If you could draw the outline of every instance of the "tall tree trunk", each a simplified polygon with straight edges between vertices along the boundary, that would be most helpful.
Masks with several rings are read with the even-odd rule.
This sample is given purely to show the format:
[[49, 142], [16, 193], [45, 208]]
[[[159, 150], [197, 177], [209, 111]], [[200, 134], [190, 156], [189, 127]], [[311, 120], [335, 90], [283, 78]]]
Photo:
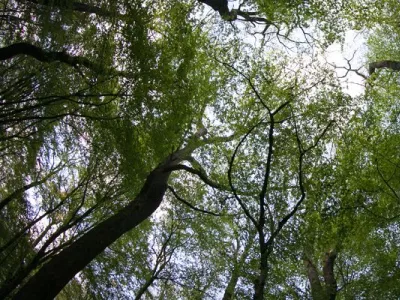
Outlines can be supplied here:
[[237, 262], [237, 258], [236, 258], [240, 248], [240, 245], [237, 246], [237, 250], [236, 250], [234, 266], [229, 282], [225, 290], [222, 300], [232, 300], [234, 299], [234, 295], [237, 283], [240, 277], [241, 271], [245, 261], [253, 244], [253, 240], [250, 238], [245, 247], [238, 261]]
[[270, 251], [267, 251], [267, 249], [263, 249], [263, 251], [261, 255], [260, 268], [260, 272], [258, 277], [255, 282], [255, 289], [254, 293], [253, 300], [263, 300], [264, 298], [264, 290], [267, 278], [268, 272], [268, 258]]
[[236, 263], [232, 272], [229, 282], [225, 290], [222, 300], [232, 300], [234, 296], [235, 289], [239, 278], [239, 271], [238, 269], [239, 267]]
[[311, 288], [311, 292], [313, 300], [335, 300], [337, 292], [337, 285], [334, 274], [334, 262], [337, 255], [335, 249], [326, 253], [324, 258], [323, 265], [323, 276], [325, 285], [323, 287], [320, 281], [319, 276], [317, 269], [310, 259], [306, 258], [304, 262], [306, 267], [309, 281]]
[[310, 259], [305, 259], [304, 261], [307, 272], [308, 279], [311, 287], [311, 291], [312, 299], [315, 300], [326, 300], [324, 288], [322, 286], [319, 277], [318, 272], [315, 266]]
[[264, 290], [267, 277], [267, 268], [264, 268], [264, 267], [260, 269], [260, 273], [255, 283], [255, 290], [253, 298], [253, 300], [263, 300], [264, 298]]
[[134, 228], [150, 216], [159, 206], [162, 201], [165, 192], [167, 188], [167, 182], [171, 172], [168, 168], [177, 164], [183, 160], [196, 148], [195, 144], [200, 145], [197, 143], [193, 143], [169, 156], [165, 161], [154, 169], [147, 177], [143, 187], [137, 197], [126, 206], [113, 216], [98, 225], [51, 259], [51, 260], [41, 267], [15, 295], [13, 299], [25, 299], [38, 300], [53, 299], [70, 280], [108, 246], [118, 239], [121, 235]]
[[325, 283], [326, 293], [328, 297], [327, 299], [331, 300], [335, 300], [337, 291], [337, 283], [335, 279], [334, 272], [334, 262], [336, 258], [337, 255], [335, 250], [325, 253], [324, 263], [323, 268], [323, 274]]

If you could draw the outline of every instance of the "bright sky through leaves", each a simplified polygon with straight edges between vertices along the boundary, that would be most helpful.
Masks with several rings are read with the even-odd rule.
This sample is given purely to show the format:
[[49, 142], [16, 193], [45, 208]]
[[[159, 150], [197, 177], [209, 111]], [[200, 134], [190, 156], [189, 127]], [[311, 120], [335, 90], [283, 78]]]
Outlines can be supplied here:
[[400, 216], [400, 125], [399, 85], [400, 57], [399, 4], [397, 0], [299, 1], [248, 0], [111, 1], [12, 0], [0, 2], [0, 299], [7, 299], [292, 299], [397, 299], [399, 294], [400, 264], [399, 220]]

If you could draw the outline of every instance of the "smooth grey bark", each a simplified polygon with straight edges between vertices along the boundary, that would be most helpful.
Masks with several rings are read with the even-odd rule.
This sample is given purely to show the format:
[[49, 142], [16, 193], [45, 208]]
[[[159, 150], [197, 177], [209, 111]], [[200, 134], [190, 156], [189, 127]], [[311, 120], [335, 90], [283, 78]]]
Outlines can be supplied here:
[[[239, 259], [235, 258], [234, 267], [232, 271], [230, 279], [224, 293], [222, 300], [233, 300], [237, 283], [240, 277], [241, 271], [245, 261], [253, 244], [253, 240], [251, 238], [247, 243], [244, 250]], [[238, 253], [240, 244], [238, 245], [235, 256], [236, 258]]]
[[325, 292], [321, 284], [319, 277], [318, 272], [315, 266], [310, 259], [305, 259], [304, 262], [305, 266], [307, 270], [307, 274], [311, 288], [311, 292], [312, 298], [314, 300], [321, 300], [325, 299]]
[[335, 300], [337, 292], [337, 285], [336, 280], [334, 274], [334, 262], [337, 255], [335, 250], [333, 250], [325, 253], [323, 264], [323, 269], [324, 287], [321, 283], [317, 269], [309, 258], [304, 259], [305, 266], [307, 270], [307, 274], [311, 288], [311, 292], [313, 300]]

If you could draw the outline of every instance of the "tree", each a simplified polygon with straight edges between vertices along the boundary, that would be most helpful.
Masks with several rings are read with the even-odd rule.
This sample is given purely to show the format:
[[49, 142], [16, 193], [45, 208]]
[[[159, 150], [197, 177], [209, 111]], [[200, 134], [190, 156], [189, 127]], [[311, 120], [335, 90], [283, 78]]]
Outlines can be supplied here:
[[[3, 287], [4, 295], [19, 285], [29, 273], [48, 260], [48, 265], [59, 251], [68, 249], [83, 237], [90, 241], [90, 232], [108, 215], [118, 211], [130, 202], [125, 200], [141, 189], [135, 186], [126, 192], [126, 187], [134, 181], [140, 182], [152, 163], [183, 142], [178, 140], [176, 145], [171, 144], [171, 137], [181, 139], [190, 128], [190, 121], [199, 117], [215, 88], [208, 89], [206, 93], [191, 88], [194, 78], [208, 81], [207, 63], [202, 70], [193, 70], [187, 67], [196, 61], [194, 44], [202, 42], [201, 33], [188, 31], [189, 51], [182, 48], [183, 44], [179, 43], [179, 48], [174, 48], [175, 39], [156, 40], [152, 45], [142, 45], [140, 51], [151, 50], [146, 53], [136, 52], [133, 48], [134, 64], [141, 67], [139, 71], [147, 74], [131, 87], [123, 88], [125, 77], [120, 80], [114, 76], [122, 73], [98, 74], [100, 69], [93, 69], [87, 59], [73, 58], [63, 52], [53, 52], [25, 43], [17, 43], [2, 49], [12, 53], [3, 57], [7, 61], [17, 54], [27, 54], [37, 59], [38, 63], [58, 61], [65, 63], [66, 75], [61, 73], [67, 85], [63, 92], [57, 84], [50, 90], [48, 86], [59, 66], [43, 65], [45, 72], [37, 73], [20, 80], [9, 70], [10, 89], [4, 91], [6, 109], [2, 120], [5, 127], [4, 140], [14, 147], [14, 141], [29, 135], [39, 136], [36, 149], [43, 149], [41, 153], [34, 152], [28, 169], [21, 174], [21, 180], [43, 166], [41, 155], [46, 156], [53, 152], [56, 156], [64, 152], [67, 163], [44, 179], [24, 186], [10, 193], [2, 204], [6, 215], [10, 210], [12, 196], [42, 184], [49, 185], [50, 200], [43, 200], [39, 207], [40, 217], [28, 216], [16, 233], [9, 232], [10, 239], [5, 246], [11, 246], [43, 220], [49, 223], [44, 233], [33, 245], [40, 244], [40, 251], [32, 253], [26, 264], [9, 276]], [[155, 141], [160, 142], [160, 135], [146, 136], [146, 132], [156, 131], [170, 142], [163, 150], [157, 146], [154, 154], [149, 153], [149, 159], [145, 169], [139, 163], [132, 167], [122, 164], [116, 167], [111, 165], [113, 159], [129, 161], [145, 148], [149, 151]], [[70, 181], [68, 176], [56, 177], [67, 172], [79, 180], [79, 172], [85, 178], [76, 186], [67, 187], [62, 180]], [[136, 46], [142, 42], [147, 43], [147, 34], [140, 40], [137, 36], [146, 32], [146, 15], [142, 15], [142, 31], [135, 29]], [[102, 195], [98, 187], [112, 183], [116, 181], [115, 189]], [[189, 112], [195, 107], [188, 105], [176, 109], [181, 99], [194, 104], [201, 109], [194, 109], [196, 116]], [[146, 120], [148, 124], [138, 136], [134, 131], [139, 129], [137, 118]], [[92, 169], [100, 171], [102, 165], [111, 170], [110, 174], [104, 172], [94, 176]], [[168, 23], [164, 27], [169, 27], [171, 36], [180, 33], [175, 26]], [[38, 80], [38, 91], [34, 94], [29, 91], [30, 85]], [[69, 239], [64, 237], [73, 227], [79, 230]], [[53, 188], [48, 180], [52, 174], [58, 179]], [[27, 47], [35, 53], [16, 50], [14, 46]], [[64, 284], [60, 282], [62, 288], [81, 267], [76, 267]], [[29, 92], [21, 95], [18, 89], [23, 84]], [[78, 77], [90, 76], [93, 71], [95, 78], [81, 81]], [[137, 109], [151, 112], [146, 119], [145, 114], [135, 113]], [[170, 171], [155, 171], [166, 179]], [[95, 166], [85, 175], [85, 167], [91, 163]], [[172, 101], [167, 109], [161, 108], [168, 99]], [[18, 127], [26, 120], [27, 126], [18, 132]], [[105, 137], [113, 142], [113, 146], [104, 144]], [[122, 203], [109, 210], [122, 196]], [[55, 164], [51, 155], [46, 164]], [[46, 96], [40, 96], [41, 89], [46, 89]], [[76, 156], [75, 149], [85, 154]], [[158, 193], [162, 199], [164, 186]], [[78, 200], [71, 196], [78, 191]], [[132, 80], [139, 74], [131, 72]], [[151, 63], [158, 59], [157, 68]], [[173, 63], [175, 54], [179, 63]], [[60, 143], [65, 133], [64, 145]], [[88, 73], [80, 67], [89, 68]], [[12, 81], [18, 82], [14, 89]], [[158, 80], [163, 81], [161, 85], [156, 84]], [[152, 179], [147, 184], [153, 186]], [[22, 198], [20, 202], [30, 202]], [[86, 145], [81, 144], [82, 138]], [[53, 149], [52, 145], [60, 146]], [[66, 152], [64, 146], [69, 148]], [[13, 59], [10, 64], [15, 64]]]
[[[1, 87], [0, 94], [0, 176], [0, 289], [2, 298], [59, 298], [145, 298], [176, 299], [290, 298], [337, 299], [356, 297], [395, 297], [397, 292], [398, 207], [398, 63], [397, 22], [398, 2], [389, 0], [373, 5], [367, 1], [329, 2], [217, 1], [175, 1], [164, 3], [153, 1], [83, 2], [13, 0], [2, 5], [1, 33], [4, 41], [0, 48]], [[370, 77], [349, 66], [348, 73], [353, 70], [365, 80], [365, 89], [360, 96], [349, 96], [329, 64], [322, 64], [319, 53], [324, 53], [327, 45], [342, 38], [348, 29], [370, 29], [368, 59]], [[210, 21], [215, 10], [217, 17]]]

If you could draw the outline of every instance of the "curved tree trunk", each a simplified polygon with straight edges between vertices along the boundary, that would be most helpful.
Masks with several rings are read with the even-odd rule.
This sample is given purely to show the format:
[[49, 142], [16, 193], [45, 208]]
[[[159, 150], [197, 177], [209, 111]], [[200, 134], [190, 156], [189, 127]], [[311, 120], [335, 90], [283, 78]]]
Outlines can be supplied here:
[[171, 155], [148, 175], [143, 187], [137, 197], [121, 210], [113, 216], [99, 224], [65, 249], [55, 256], [35, 273], [28, 281], [15, 295], [13, 299], [25, 299], [38, 300], [53, 299], [70, 280], [108, 246], [118, 239], [121, 235], [134, 228], [150, 216], [160, 205], [167, 187], [167, 182], [171, 172], [169, 168], [177, 164], [186, 158], [196, 148], [195, 143], [181, 150], [177, 151]]

